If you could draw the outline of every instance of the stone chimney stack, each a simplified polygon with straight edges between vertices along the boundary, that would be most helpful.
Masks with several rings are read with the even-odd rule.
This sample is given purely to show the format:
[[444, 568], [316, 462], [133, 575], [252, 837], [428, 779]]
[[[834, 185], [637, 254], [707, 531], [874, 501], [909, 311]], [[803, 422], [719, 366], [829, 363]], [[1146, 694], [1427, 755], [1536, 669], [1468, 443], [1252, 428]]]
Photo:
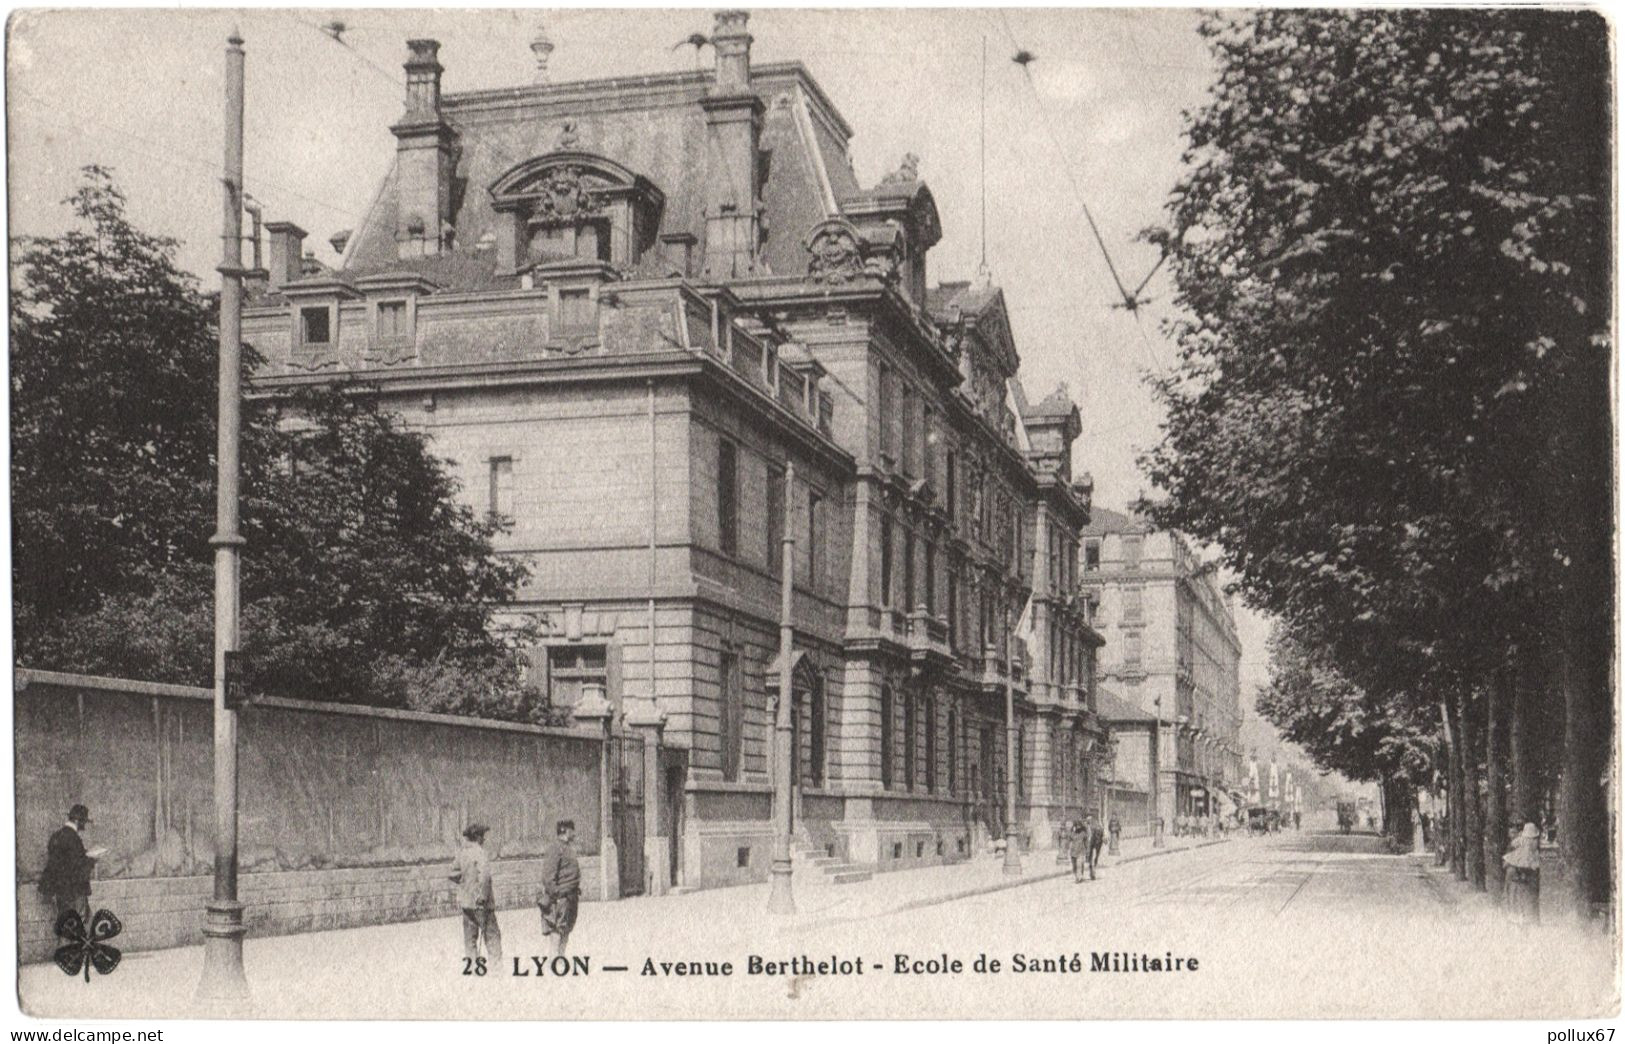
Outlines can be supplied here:
[[750, 90], [750, 49], [753, 39], [746, 29], [750, 14], [743, 10], [724, 10], [716, 13], [714, 29], [711, 40], [716, 60], [715, 85], [718, 93], [734, 93]]
[[450, 247], [451, 189], [457, 158], [456, 133], [440, 112], [442, 67], [438, 61], [439, 42], [432, 40], [412, 40], [408, 42], [409, 56], [404, 66], [406, 74], [405, 111], [400, 121], [390, 129], [397, 136], [397, 220], [396, 237], [398, 256], [407, 257], [438, 253]]
[[711, 151], [711, 169], [707, 178], [706, 240], [704, 250], [705, 275], [719, 280], [757, 274], [761, 238], [759, 141], [764, 104], [751, 85], [749, 15], [743, 10], [718, 11], [711, 40], [716, 57], [715, 81], [702, 102], [716, 147]]
[[274, 290], [302, 278], [303, 243], [307, 232], [291, 222], [268, 222], [263, 226], [268, 238], [269, 288]]

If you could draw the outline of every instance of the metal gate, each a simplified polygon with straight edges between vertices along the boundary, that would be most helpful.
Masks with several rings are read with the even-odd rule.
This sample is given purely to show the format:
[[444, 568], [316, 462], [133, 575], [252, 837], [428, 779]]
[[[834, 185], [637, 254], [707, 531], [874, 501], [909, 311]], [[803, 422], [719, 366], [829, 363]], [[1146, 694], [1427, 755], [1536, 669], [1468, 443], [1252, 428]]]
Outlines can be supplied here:
[[621, 896], [640, 895], [645, 892], [644, 841], [645, 817], [644, 784], [645, 780], [644, 741], [640, 736], [633, 734], [617, 735], [611, 742], [612, 806], [612, 828], [619, 859], [619, 888]]

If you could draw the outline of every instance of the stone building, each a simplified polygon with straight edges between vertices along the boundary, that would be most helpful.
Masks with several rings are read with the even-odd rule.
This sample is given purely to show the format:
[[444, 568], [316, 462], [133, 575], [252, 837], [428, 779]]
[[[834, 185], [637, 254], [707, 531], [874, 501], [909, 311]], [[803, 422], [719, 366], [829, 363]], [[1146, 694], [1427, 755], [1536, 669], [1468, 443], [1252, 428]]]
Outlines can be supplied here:
[[1157, 815], [1171, 823], [1174, 817], [1228, 812], [1243, 784], [1240, 738], [1242, 716], [1239, 680], [1241, 649], [1231, 606], [1210, 569], [1200, 564], [1180, 534], [1156, 530], [1143, 519], [1098, 507], [1083, 533], [1082, 584], [1098, 601], [1096, 625], [1109, 641], [1101, 670], [1106, 683], [1133, 708], [1159, 721]]
[[1060, 820], [1094, 800], [1105, 737], [1093, 708], [1095, 633], [1077, 596], [1076, 547], [1089, 517], [1089, 484], [1071, 479], [1079, 413], [1063, 393], [1023, 410], [1015, 384], [1019, 363], [1001, 290], [986, 284], [928, 284], [927, 256], [942, 235], [936, 206], [912, 155], [876, 186], [859, 185], [846, 152], [853, 130], [800, 63], [753, 64], [745, 12], [716, 15], [714, 69], [442, 94], [439, 44], [411, 40], [395, 161], [335, 267], [309, 265], [297, 225], [268, 223], [269, 261], [244, 316], [245, 337], [267, 360], [254, 394], [274, 397], [306, 383], [365, 380], [454, 461], [470, 503], [512, 520], [500, 549], [529, 561], [533, 575], [512, 610], [536, 618], [546, 639], [530, 653], [534, 683], [561, 705], [607, 693], [611, 725], [661, 751], [617, 810], [622, 890], [710, 886], [765, 878], [771, 853], [771, 726], [777, 694], [782, 534], [793, 537], [795, 832], [800, 852], [883, 870], [967, 857], [1003, 820], [1005, 686], [1016, 690], [1021, 835], [1044, 846]]

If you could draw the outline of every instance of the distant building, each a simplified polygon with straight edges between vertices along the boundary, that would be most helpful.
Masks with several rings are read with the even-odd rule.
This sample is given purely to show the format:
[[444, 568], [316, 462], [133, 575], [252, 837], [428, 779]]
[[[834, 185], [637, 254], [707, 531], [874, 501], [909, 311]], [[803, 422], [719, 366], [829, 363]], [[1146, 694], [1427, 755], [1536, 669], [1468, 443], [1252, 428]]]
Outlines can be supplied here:
[[[780, 623], [793, 627], [794, 831], [803, 851], [885, 870], [965, 858], [1005, 826], [1006, 686], [1015, 689], [1019, 837], [1042, 847], [1077, 809], [1098, 806], [1098, 765], [1107, 745], [1094, 705], [1096, 634], [1076, 585], [1080, 534], [1090, 518], [1090, 485], [1070, 473], [1079, 412], [1063, 392], [1028, 407], [1015, 385], [1020, 363], [1001, 289], [983, 282], [928, 285], [927, 254], [943, 235], [935, 203], [912, 155], [876, 185], [859, 185], [847, 152], [853, 130], [801, 63], [753, 64], [746, 12], [720, 12], [710, 37], [716, 68], [567, 83], [545, 77], [550, 40], [537, 41], [537, 83], [442, 95], [439, 44], [409, 41], [404, 115], [390, 128], [398, 147], [372, 206], [332, 268], [304, 264], [302, 230], [269, 222], [268, 268], [254, 277], [244, 334], [267, 362], [253, 393], [272, 397], [313, 382], [367, 381], [454, 462], [469, 504], [513, 521], [500, 550], [527, 559], [534, 573], [512, 609], [540, 623], [531, 678], [557, 705], [605, 694], [615, 728], [641, 737], [661, 755], [617, 768], [616, 829], [623, 891], [759, 881], [768, 875]], [[780, 619], [782, 534], [794, 536], [791, 619]]]
[[1156, 530], [1145, 520], [1097, 506], [1083, 534], [1082, 586], [1098, 603], [1094, 624], [1107, 640], [1101, 668], [1104, 683], [1131, 707], [1160, 721], [1157, 764], [1159, 775], [1157, 807], [1162, 818], [1227, 812], [1237, 803], [1243, 780], [1239, 735], [1241, 720], [1239, 673], [1241, 649], [1231, 606], [1209, 569], [1200, 565], [1182, 535]]

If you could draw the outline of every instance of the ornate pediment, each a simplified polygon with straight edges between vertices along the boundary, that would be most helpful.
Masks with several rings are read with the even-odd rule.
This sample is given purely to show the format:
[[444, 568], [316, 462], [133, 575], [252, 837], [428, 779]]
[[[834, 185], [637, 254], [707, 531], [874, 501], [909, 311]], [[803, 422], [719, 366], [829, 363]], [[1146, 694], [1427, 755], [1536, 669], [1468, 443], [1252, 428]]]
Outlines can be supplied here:
[[808, 278], [818, 282], [841, 284], [865, 277], [875, 278], [888, 283], [897, 280], [905, 248], [903, 231], [890, 223], [864, 230], [841, 218], [829, 218], [815, 226], [803, 244], [809, 253]]

